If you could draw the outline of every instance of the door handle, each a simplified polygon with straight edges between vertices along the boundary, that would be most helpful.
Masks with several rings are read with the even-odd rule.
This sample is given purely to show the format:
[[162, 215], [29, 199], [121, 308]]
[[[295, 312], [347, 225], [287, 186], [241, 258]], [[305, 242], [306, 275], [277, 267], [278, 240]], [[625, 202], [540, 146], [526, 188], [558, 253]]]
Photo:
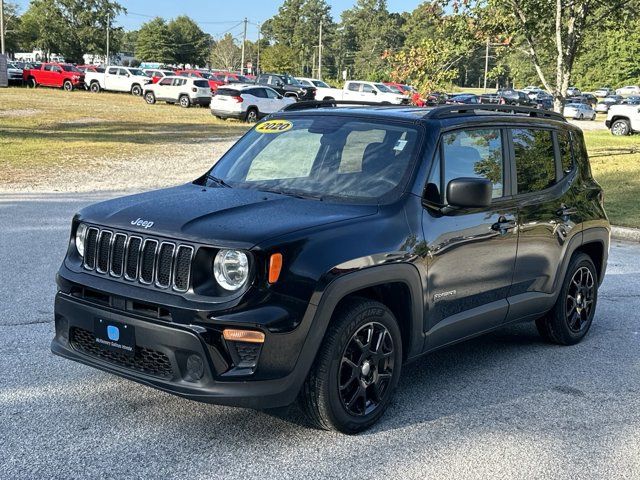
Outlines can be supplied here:
[[502, 234], [506, 233], [509, 230], [515, 228], [517, 222], [513, 219], [508, 219], [502, 215], [498, 220], [499, 221], [495, 223], [491, 226], [491, 230], [498, 231]]

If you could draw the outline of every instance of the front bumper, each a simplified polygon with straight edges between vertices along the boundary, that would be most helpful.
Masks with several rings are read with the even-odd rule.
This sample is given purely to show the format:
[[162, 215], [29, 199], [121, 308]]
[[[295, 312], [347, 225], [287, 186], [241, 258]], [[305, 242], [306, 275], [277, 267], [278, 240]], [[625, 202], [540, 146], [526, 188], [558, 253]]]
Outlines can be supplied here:
[[[55, 301], [55, 336], [51, 344], [51, 350], [55, 354], [185, 398], [203, 402], [260, 409], [286, 406], [294, 401], [308, 371], [307, 362], [296, 362], [293, 370], [271, 379], [259, 379], [230, 368], [228, 356], [223, 355], [222, 348], [216, 339], [216, 331], [199, 325], [182, 325], [148, 319], [109, 308], [100, 307], [58, 291]], [[112, 353], [95, 343], [94, 324], [96, 319], [123, 324], [135, 328], [135, 356], [128, 356], [122, 353]], [[300, 350], [295, 348], [295, 341], [288, 352], [284, 351], [280, 341], [275, 340], [276, 348], [268, 348], [269, 334], [258, 355], [261, 363], [278, 363], [274, 356], [295, 353], [296, 360]], [[194, 375], [192, 356], [202, 359]], [[301, 332], [295, 331], [287, 335], [296, 335]]]

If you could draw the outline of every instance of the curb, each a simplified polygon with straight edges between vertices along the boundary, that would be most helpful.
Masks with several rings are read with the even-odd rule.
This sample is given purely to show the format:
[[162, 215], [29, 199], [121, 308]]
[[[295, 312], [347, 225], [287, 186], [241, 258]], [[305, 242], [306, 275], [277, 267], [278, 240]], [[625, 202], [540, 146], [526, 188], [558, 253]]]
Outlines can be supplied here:
[[640, 229], [612, 226], [611, 229], [611, 236], [613, 239], [640, 242]]

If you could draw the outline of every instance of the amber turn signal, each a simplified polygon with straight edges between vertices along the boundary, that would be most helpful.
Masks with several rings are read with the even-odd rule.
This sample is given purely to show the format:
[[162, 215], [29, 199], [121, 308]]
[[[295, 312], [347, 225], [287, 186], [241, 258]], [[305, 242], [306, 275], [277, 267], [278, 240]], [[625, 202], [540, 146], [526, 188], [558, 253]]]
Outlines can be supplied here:
[[277, 282], [281, 271], [283, 260], [282, 254], [276, 253], [271, 255], [269, 263], [269, 268], [268, 283], [273, 284]]
[[248, 330], [230, 329], [224, 329], [223, 334], [224, 340], [231, 341], [253, 343], [264, 343], [265, 336], [263, 332], [257, 331]]

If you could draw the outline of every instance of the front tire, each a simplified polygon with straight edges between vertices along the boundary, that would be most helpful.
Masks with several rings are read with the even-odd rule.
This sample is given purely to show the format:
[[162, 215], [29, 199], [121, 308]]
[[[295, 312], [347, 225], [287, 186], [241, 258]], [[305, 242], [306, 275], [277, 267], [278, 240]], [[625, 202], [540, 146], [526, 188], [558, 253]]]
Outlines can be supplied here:
[[131, 94], [135, 96], [141, 96], [142, 94], [142, 89], [140, 85], [136, 84], [134, 84], [131, 88]]
[[32, 77], [27, 80], [27, 87], [30, 88], [37, 88], [38, 85], [36, 80], [34, 80], [36, 79]]
[[144, 96], [146, 103], [152, 105], [156, 103], [156, 98], [154, 93], [152, 92], [147, 92]]
[[536, 326], [541, 336], [549, 342], [564, 345], [572, 345], [581, 341], [590, 329], [596, 310], [598, 291], [598, 280], [596, 268], [591, 258], [582, 252], [572, 258], [564, 280], [560, 294], [552, 310], [543, 317], [536, 320]]
[[384, 305], [378, 302], [358, 298], [347, 301], [332, 321], [300, 395], [300, 405], [312, 425], [318, 428], [352, 434], [365, 430], [378, 421], [386, 409], [399, 380], [402, 361], [402, 343], [400, 329], [392, 312]]
[[69, 92], [72, 91], [74, 87], [73, 86], [72, 82], [68, 80], [67, 80], [65, 81], [64, 82], [62, 87], [63, 89], [64, 90]]
[[616, 136], [628, 136], [631, 132], [631, 126], [629, 121], [625, 119], [619, 119], [614, 121], [611, 127], [611, 133]]

